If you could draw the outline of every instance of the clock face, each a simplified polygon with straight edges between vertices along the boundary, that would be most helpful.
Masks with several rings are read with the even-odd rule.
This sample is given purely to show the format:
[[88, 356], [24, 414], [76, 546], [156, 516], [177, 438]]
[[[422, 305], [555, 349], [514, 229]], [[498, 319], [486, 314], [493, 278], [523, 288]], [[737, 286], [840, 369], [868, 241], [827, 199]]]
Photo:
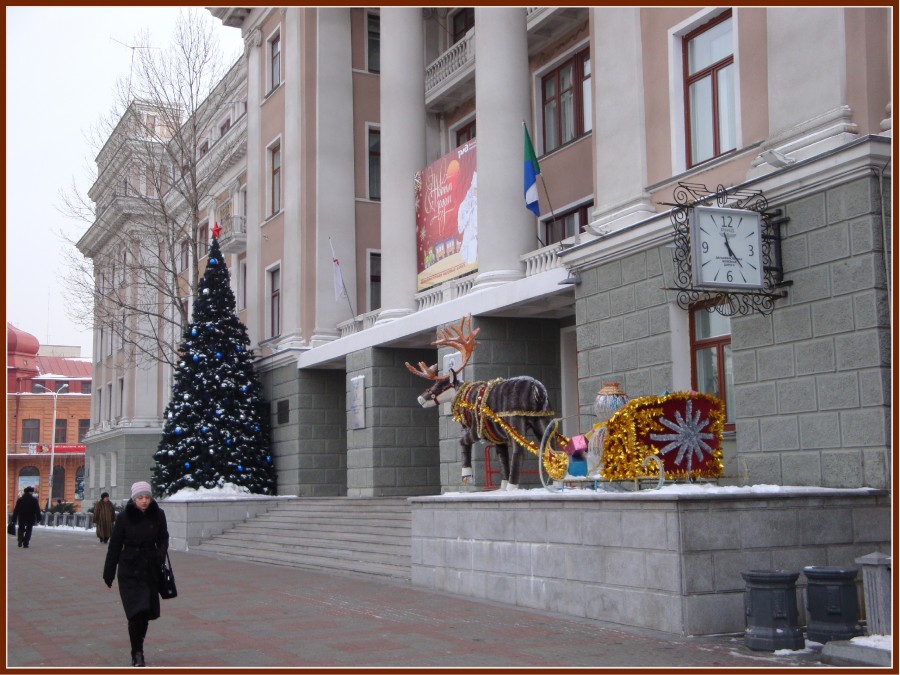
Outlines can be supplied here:
[[761, 246], [761, 225], [759, 212], [745, 210], [709, 207], [695, 207], [691, 214], [691, 236], [693, 281], [695, 286], [727, 288], [762, 288], [764, 284], [764, 269]]

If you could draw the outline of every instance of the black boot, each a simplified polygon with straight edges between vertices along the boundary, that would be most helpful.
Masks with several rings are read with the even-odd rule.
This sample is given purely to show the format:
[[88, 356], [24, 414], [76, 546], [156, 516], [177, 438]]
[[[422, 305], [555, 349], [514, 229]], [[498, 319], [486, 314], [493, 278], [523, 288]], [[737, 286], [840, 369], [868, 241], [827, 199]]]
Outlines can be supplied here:
[[145, 667], [145, 663], [144, 656], [142, 651], [138, 651], [136, 652], [132, 652], [132, 665], [135, 667]]

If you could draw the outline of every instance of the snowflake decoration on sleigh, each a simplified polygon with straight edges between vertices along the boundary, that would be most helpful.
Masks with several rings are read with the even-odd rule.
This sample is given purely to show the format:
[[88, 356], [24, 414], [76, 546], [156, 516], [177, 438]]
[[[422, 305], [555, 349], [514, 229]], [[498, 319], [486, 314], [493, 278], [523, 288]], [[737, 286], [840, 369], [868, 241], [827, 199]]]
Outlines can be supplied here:
[[694, 392], [676, 392], [659, 396], [649, 396], [632, 399], [609, 419], [603, 451], [603, 478], [610, 480], [622, 480], [658, 476], [658, 465], [654, 462], [644, 464], [647, 457], [654, 456], [661, 462], [666, 480], [709, 478], [719, 478], [723, 471], [721, 442], [725, 419], [724, 406], [721, 400], [711, 395]]

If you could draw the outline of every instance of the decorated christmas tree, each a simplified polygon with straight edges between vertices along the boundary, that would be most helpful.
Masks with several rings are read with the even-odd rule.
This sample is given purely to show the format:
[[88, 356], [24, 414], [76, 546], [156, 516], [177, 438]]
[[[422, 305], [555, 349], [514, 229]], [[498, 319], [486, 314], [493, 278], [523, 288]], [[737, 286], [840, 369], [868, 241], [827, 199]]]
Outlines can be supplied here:
[[260, 384], [252, 364], [253, 356], [246, 329], [236, 316], [234, 295], [230, 287], [230, 277], [218, 244], [218, 229], [216, 225], [208, 256], [208, 262], [194, 303], [192, 320], [185, 331], [174, 376], [171, 399], [165, 411], [162, 437], [154, 458], [152, 481], [159, 494], [170, 495], [184, 488], [214, 488], [230, 484], [248, 489], [250, 493], [273, 495], [276, 491], [276, 473], [270, 449], [266, 404], [260, 397]]

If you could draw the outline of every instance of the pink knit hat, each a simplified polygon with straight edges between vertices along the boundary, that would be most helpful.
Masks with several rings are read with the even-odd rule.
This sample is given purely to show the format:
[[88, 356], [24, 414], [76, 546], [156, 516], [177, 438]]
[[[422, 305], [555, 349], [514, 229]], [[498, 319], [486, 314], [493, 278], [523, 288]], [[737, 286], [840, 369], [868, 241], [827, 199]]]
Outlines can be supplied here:
[[140, 481], [132, 484], [131, 489], [131, 498], [134, 499], [141, 495], [145, 495], [152, 496], [152, 492], [150, 484], [144, 481]]

